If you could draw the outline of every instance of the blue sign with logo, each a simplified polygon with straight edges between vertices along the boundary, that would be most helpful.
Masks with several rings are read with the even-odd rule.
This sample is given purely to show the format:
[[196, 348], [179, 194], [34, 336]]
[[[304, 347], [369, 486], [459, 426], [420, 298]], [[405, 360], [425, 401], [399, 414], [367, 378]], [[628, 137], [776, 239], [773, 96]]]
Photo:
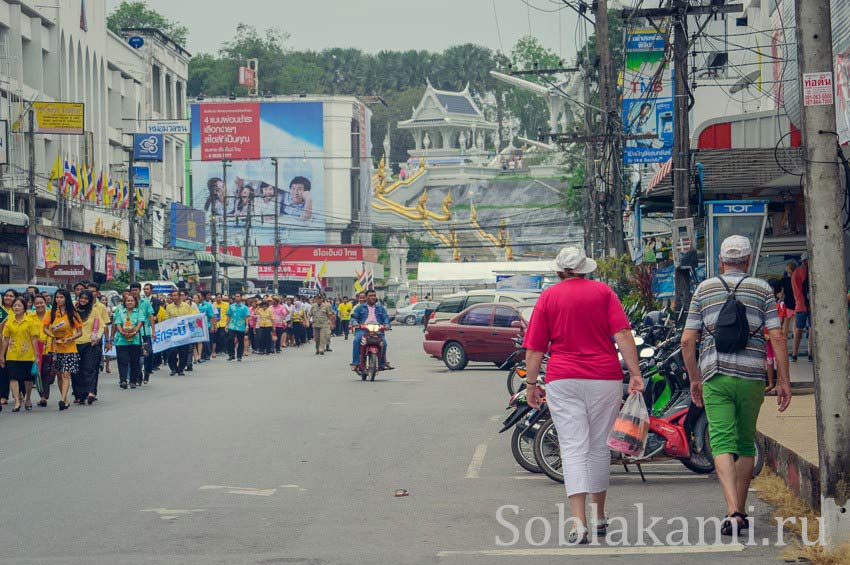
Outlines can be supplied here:
[[141, 188], [150, 188], [150, 170], [149, 166], [133, 166], [133, 182], [134, 187]]
[[135, 133], [133, 148], [135, 161], [163, 162], [163, 134], [143, 134]]
[[144, 44], [144, 38], [140, 36], [133, 36], [128, 39], [128, 44], [135, 49], [141, 48]]
[[709, 203], [711, 207], [711, 211], [714, 215], [721, 214], [725, 215], [734, 214], [764, 214], [766, 210], [766, 203], [762, 201], [731, 201], [729, 202], [713, 202]]
[[658, 299], [672, 298], [675, 294], [675, 267], [671, 265], [666, 267], [658, 269], [655, 274], [652, 281], [652, 290], [657, 300]]

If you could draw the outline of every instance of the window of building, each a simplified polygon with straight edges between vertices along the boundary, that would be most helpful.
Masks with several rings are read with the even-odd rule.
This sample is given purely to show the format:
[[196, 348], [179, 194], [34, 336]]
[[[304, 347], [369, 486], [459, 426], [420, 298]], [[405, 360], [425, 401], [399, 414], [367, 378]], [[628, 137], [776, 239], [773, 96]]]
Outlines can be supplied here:
[[165, 80], [165, 86], [166, 118], [174, 118], [174, 101], [172, 87], [172, 78], [170, 75], [166, 75]]
[[152, 74], [152, 85], [151, 83], [152, 92], [153, 112], [162, 113], [161, 85], [162, 75], [160, 67], [154, 64]]
[[185, 103], [184, 98], [183, 85], [181, 81], [176, 81], [176, 119], [184, 119], [184, 107]]

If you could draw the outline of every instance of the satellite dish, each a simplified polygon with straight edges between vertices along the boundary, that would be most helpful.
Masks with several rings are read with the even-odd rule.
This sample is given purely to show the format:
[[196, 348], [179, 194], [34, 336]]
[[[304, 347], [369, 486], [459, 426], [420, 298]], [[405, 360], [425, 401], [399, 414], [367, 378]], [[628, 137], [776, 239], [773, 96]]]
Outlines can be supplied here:
[[144, 38], [140, 36], [131, 36], [128, 40], [128, 44], [135, 49], [141, 48], [144, 44]]
[[730, 93], [734, 94], [741, 91], [746, 89], [755, 84], [757, 80], [761, 77], [761, 70], [755, 70], [740, 78], [730, 89]]

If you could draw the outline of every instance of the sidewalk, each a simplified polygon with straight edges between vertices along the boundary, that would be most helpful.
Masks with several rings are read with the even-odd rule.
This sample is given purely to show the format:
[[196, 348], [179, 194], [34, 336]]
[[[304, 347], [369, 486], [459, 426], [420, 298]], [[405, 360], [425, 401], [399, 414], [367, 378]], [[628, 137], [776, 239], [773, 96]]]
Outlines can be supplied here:
[[790, 364], [793, 395], [791, 405], [783, 414], [776, 410], [775, 397], [767, 396], [758, 419], [759, 439], [764, 447], [765, 463], [773, 472], [782, 477], [794, 493], [816, 510], [820, 508], [820, 493], [818, 463], [819, 459], [817, 436], [815, 397], [811, 388], [814, 382], [813, 365], [802, 357], [800, 361]]

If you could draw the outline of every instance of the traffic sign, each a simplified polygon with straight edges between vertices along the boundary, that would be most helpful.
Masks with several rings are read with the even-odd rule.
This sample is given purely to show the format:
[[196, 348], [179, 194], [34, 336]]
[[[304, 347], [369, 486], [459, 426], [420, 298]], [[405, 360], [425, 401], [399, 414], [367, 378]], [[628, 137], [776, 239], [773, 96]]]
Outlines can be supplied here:
[[303, 287], [299, 289], [299, 294], [303, 296], [317, 296], [321, 293], [320, 289], [316, 288]]

